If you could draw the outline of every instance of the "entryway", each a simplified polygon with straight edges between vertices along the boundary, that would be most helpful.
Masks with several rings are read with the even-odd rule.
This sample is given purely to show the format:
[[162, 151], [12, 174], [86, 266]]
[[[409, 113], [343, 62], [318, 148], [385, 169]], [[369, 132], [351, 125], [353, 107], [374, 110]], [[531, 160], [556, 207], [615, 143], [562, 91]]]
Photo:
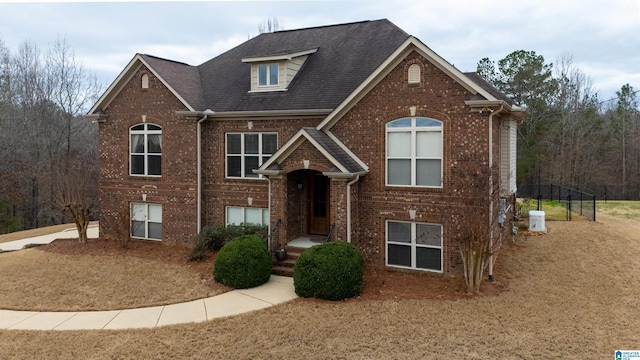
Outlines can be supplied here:
[[319, 172], [308, 172], [306, 178], [308, 193], [308, 215], [309, 223], [308, 233], [311, 235], [328, 235], [330, 231], [330, 179]]

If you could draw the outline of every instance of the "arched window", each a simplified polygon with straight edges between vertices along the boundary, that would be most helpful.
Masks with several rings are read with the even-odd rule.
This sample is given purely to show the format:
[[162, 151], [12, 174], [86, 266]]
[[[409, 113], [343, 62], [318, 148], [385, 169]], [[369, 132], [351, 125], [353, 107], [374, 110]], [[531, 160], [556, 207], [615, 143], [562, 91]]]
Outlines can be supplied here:
[[155, 176], [160, 176], [162, 164], [162, 131], [160, 126], [153, 124], [145, 124], [133, 125], [130, 129], [130, 175]]
[[387, 185], [395, 186], [442, 187], [442, 171], [443, 143], [442, 122], [434, 119], [419, 117], [409, 117], [395, 120], [387, 123], [386, 128], [387, 141], [386, 154]]
[[420, 65], [416, 64], [413, 64], [409, 66], [408, 71], [408, 83], [411, 84], [419, 84], [421, 81], [421, 70]]
[[148, 89], [149, 87], [149, 75], [147, 74], [143, 74], [141, 78], [141, 88], [144, 89]]

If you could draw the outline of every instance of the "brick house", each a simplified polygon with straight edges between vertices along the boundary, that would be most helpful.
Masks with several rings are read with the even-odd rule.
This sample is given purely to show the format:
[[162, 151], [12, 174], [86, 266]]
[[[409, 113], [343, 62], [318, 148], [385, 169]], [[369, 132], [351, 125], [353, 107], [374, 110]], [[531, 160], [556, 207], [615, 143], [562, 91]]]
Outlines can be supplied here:
[[[303, 239], [319, 237], [355, 243], [362, 251], [366, 260], [377, 266], [451, 273], [461, 271], [456, 239], [464, 225], [477, 220], [492, 224], [486, 235], [496, 244], [509, 233], [515, 190], [516, 129], [525, 112], [475, 73], [463, 73], [386, 19], [262, 34], [196, 67], [137, 53], [87, 115], [99, 122], [101, 234], [112, 234], [119, 225], [130, 223], [132, 238], [156, 240], [171, 244], [189, 244], [202, 226], [210, 224], [254, 223], [269, 224], [273, 234], [269, 241], [272, 249]], [[483, 186], [470, 186], [460, 179], [472, 179]]]

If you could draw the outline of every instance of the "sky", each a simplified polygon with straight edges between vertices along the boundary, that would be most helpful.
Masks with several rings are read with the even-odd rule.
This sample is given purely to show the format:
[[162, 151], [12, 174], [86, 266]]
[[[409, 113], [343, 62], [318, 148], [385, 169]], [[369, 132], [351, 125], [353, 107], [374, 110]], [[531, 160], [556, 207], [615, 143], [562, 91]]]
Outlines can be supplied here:
[[77, 1], [58, 2], [54, 1], [26, 2], [0, 0], [0, 40], [14, 53], [24, 41], [32, 41], [43, 51], [59, 38], [64, 38], [86, 69], [96, 74], [106, 89], [137, 53], [149, 54], [194, 65], [198, 65], [258, 35], [258, 24], [269, 18], [277, 18], [280, 27], [286, 30], [351, 22], [387, 18], [409, 34], [414, 36], [463, 72], [475, 71], [478, 61], [486, 57], [496, 62], [516, 50], [534, 51], [545, 58], [546, 63], [556, 63], [560, 57], [572, 56], [574, 65], [585, 73], [602, 100], [612, 98], [623, 85], [629, 83], [636, 90], [640, 90], [640, 0], [482, 0], [410, 0], [256, 1], [109, 1], [105, 2]]

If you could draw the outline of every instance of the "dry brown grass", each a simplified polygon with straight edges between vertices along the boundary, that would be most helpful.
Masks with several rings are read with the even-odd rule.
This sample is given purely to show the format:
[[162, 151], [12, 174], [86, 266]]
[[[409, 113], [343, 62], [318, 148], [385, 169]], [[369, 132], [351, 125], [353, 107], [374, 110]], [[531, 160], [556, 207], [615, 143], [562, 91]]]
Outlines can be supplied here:
[[212, 282], [209, 275], [205, 278], [198, 272], [179, 265], [153, 260], [122, 256], [66, 255], [42, 251], [39, 248], [0, 254], [0, 290], [0, 309], [52, 311], [105, 310], [162, 305], [208, 297], [228, 290], [227, 288]]
[[508, 283], [508, 290], [496, 296], [487, 296], [455, 301], [421, 300], [400, 300], [331, 302], [301, 299], [262, 311], [198, 324], [174, 326], [148, 330], [59, 332], [53, 331], [0, 331], [3, 345], [0, 349], [0, 358], [121, 359], [205, 358], [210, 359], [433, 359], [449, 358], [468, 359], [516, 358], [569, 359], [598, 359], [613, 358], [614, 349], [638, 349], [640, 302], [639, 298], [640, 270], [638, 224], [627, 220], [602, 216], [598, 222], [549, 222], [549, 234], [520, 238], [499, 256], [500, 267], [495, 274], [498, 281]]

